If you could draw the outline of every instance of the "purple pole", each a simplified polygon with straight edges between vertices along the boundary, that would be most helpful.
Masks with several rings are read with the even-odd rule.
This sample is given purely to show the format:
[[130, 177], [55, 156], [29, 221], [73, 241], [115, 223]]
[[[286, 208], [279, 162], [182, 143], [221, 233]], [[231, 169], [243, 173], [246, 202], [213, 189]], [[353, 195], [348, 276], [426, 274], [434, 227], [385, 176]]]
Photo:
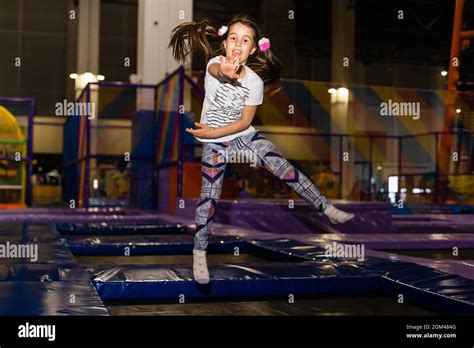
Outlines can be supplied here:
[[27, 150], [27, 156], [29, 160], [27, 164], [26, 189], [25, 199], [27, 206], [31, 206], [32, 196], [32, 185], [31, 181], [32, 171], [33, 149], [33, 120], [35, 113], [36, 108], [36, 104], [35, 99], [30, 99], [30, 104], [28, 118], [28, 127]]
[[[84, 115], [86, 118], [86, 137], [87, 141], [86, 146], [86, 157], [85, 159], [86, 163], [85, 168], [84, 191], [84, 207], [87, 208], [89, 207], [89, 195], [90, 173], [90, 120], [88, 116]], [[91, 102], [90, 89], [90, 84], [87, 84], [86, 89], [86, 106]], [[88, 110], [88, 108], [85, 109]]]
[[399, 199], [401, 199], [401, 189], [400, 185], [402, 172], [402, 143], [403, 137], [399, 137], [398, 140], [398, 181], [398, 185]]
[[339, 138], [339, 174], [340, 178], [339, 195], [342, 200], [342, 194], [343, 176], [343, 158], [342, 160], [343, 152], [343, 135], [340, 135]]
[[371, 200], [373, 200], [373, 196], [372, 187], [371, 183], [373, 174], [373, 155], [372, 146], [373, 140], [371, 136], [369, 134], [369, 175], [368, 190], [370, 194]]
[[432, 201], [431, 199], [432, 204], [438, 204], [439, 202], [439, 172], [438, 155], [438, 151], [439, 135], [436, 133], [434, 134], [435, 138], [435, 177], [434, 190], [434, 194], [432, 197]]
[[159, 169], [157, 165], [157, 141], [158, 117], [158, 100], [157, 102], [158, 94], [158, 87], [154, 85], [153, 90], [154, 88], [153, 119], [153, 143], [152, 176], [152, 198], [153, 196], [152, 205], [152, 209], [158, 209], [159, 198], [159, 186], [158, 181]]
[[180, 109], [184, 104], [184, 66], [180, 66], [179, 77], [179, 94], [178, 117], [178, 153], [177, 184], [177, 189], [178, 197], [182, 198], [183, 194], [182, 190], [183, 190], [182, 184], [183, 174], [183, 129], [185, 113], [182, 115], [179, 113]]

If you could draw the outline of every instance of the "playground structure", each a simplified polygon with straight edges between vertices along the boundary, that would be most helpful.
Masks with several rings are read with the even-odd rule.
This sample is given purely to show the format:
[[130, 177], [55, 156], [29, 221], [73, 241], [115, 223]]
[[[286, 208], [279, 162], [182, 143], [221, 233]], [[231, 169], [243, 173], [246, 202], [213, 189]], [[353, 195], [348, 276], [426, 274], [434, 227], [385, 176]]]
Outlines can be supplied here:
[[[35, 111], [35, 100], [31, 98], [12, 98], [0, 97], [0, 208], [24, 208], [31, 204], [32, 182], [31, 184], [32, 166], [32, 160], [33, 154], [32, 150], [33, 138], [33, 118]], [[16, 119], [12, 112], [16, 114], [28, 115], [27, 135], [18, 124]]]
[[[73, 200], [80, 207], [88, 207], [91, 200], [107, 206], [107, 192], [104, 204], [95, 198], [101, 194], [94, 192], [94, 180], [100, 181], [100, 170], [101, 162], [116, 163], [120, 162], [127, 172], [127, 177], [133, 188], [130, 192], [130, 203], [134, 206], [147, 209], [158, 207], [152, 194], [157, 188], [156, 178], [160, 169], [170, 167], [178, 163], [178, 152], [181, 157], [183, 152], [177, 150], [177, 145], [182, 143], [183, 134], [177, 130], [190, 125], [177, 116], [185, 113], [179, 110], [178, 105], [183, 105], [183, 88], [184, 80], [193, 85], [193, 81], [184, 75], [184, 69], [180, 67], [159, 84], [155, 85], [107, 82], [88, 83], [76, 102], [89, 104], [98, 103], [97, 119], [95, 125], [89, 116], [82, 114], [67, 119], [64, 128], [64, 162], [63, 197], [66, 202]], [[113, 132], [107, 132], [107, 128], [116, 132], [121, 129], [130, 139], [119, 138], [127, 145], [120, 150], [112, 148], [113, 155], [108, 151], [104, 136], [114, 137]], [[137, 100], [146, 97], [153, 100], [151, 110], [136, 110]], [[108, 119], [122, 119], [126, 121], [120, 125], [104, 127], [99, 122]], [[179, 160], [179, 178], [183, 175], [182, 160]], [[96, 139], [92, 139], [91, 133], [99, 128]], [[156, 167], [154, 163], [160, 163], [160, 168]], [[163, 129], [167, 130], [160, 134]]]
[[[334, 103], [328, 91], [339, 88], [331, 83], [289, 80], [284, 83], [282, 91], [266, 101], [258, 111], [254, 123], [261, 132], [273, 140], [287, 157], [315, 180], [326, 181], [321, 176], [322, 171], [332, 178], [328, 189], [332, 190], [333, 198], [352, 198], [356, 200], [383, 200], [397, 203], [400, 199], [409, 203], [439, 203], [440, 183], [447, 183], [448, 194], [442, 203], [472, 203], [474, 199], [473, 158], [474, 151], [472, 118], [474, 93], [456, 92], [454, 100], [450, 91], [421, 90], [359, 85], [348, 86], [349, 94], [346, 110], [353, 133], [338, 132], [340, 125], [334, 121]], [[98, 82], [88, 84], [76, 101], [80, 103], [97, 103], [97, 118], [82, 114], [67, 119], [64, 128], [64, 160], [63, 199], [67, 204], [73, 200], [77, 207], [120, 205], [173, 212], [179, 199], [199, 196], [200, 182], [200, 144], [183, 130], [199, 118], [203, 98], [202, 75], [194, 74], [191, 78], [181, 66], [157, 85], [134, 84], [119, 82]], [[277, 181], [267, 174], [263, 176], [243, 165], [232, 165], [228, 170], [223, 198], [239, 199], [240, 171], [246, 171], [251, 192], [258, 198], [271, 198], [271, 192], [266, 197], [264, 187], [279, 187]], [[388, 100], [398, 103], [416, 103], [419, 107], [419, 115], [383, 116], [380, 104]], [[113, 170], [123, 194], [105, 196], [98, 200], [105, 176], [99, 173]], [[452, 138], [450, 153], [454, 154], [448, 172], [440, 171], [439, 152], [443, 137], [448, 135]], [[454, 107], [460, 110], [453, 129], [442, 131], [446, 107]], [[108, 148], [107, 143], [114, 143], [119, 139], [128, 144], [119, 150]], [[345, 193], [341, 184], [345, 180], [351, 181], [352, 189]], [[292, 197], [292, 192], [280, 186], [281, 197]], [[119, 125], [102, 123], [116, 119], [126, 122]], [[138, 106], [151, 100], [146, 109]], [[343, 158], [346, 153], [352, 158], [348, 161]], [[292, 104], [292, 114], [288, 111]]]

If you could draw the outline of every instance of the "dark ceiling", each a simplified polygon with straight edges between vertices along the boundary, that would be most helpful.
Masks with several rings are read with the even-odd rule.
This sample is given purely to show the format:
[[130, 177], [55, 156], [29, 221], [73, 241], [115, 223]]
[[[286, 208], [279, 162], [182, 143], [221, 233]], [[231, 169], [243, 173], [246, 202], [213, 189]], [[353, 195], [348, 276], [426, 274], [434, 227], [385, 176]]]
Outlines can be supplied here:
[[[356, 57], [366, 64], [376, 61], [391, 59], [396, 60], [424, 61], [443, 64], [449, 59], [450, 44], [454, 13], [454, 0], [360, 0], [355, 2], [356, 18]], [[320, 0], [316, 1], [298, 0], [291, 1], [277, 0], [272, 2], [272, 6], [280, 6], [284, 9], [294, 7], [295, 15], [295, 22], [296, 42], [298, 53], [303, 55], [330, 56], [331, 48], [331, 0]], [[194, 15], [196, 19], [209, 18], [218, 23], [226, 23], [233, 14], [244, 12], [252, 16], [259, 22], [261, 1], [249, 0], [194, 0]], [[403, 20], [398, 19], [399, 10], [403, 11]]]

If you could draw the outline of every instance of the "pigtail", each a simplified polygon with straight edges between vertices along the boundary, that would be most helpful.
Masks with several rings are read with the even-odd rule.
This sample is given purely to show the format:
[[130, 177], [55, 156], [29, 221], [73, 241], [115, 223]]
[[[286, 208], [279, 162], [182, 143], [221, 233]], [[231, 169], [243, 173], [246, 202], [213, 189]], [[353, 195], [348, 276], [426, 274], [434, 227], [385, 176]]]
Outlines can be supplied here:
[[264, 84], [264, 92], [265, 96], [269, 97], [277, 93], [281, 90], [282, 86], [281, 79], [284, 73], [284, 69], [278, 58], [274, 55], [270, 49], [263, 52], [259, 47], [257, 53], [253, 59], [249, 60], [248, 66], [251, 67], [254, 72], [263, 80]]
[[179, 62], [186, 62], [187, 57], [195, 53], [199, 53], [203, 55], [208, 62], [209, 57], [216, 55], [211, 43], [220, 40], [216, 30], [214, 27], [207, 19], [200, 22], [186, 22], [179, 25], [172, 30], [168, 47], [172, 49], [172, 54], [174, 59]]

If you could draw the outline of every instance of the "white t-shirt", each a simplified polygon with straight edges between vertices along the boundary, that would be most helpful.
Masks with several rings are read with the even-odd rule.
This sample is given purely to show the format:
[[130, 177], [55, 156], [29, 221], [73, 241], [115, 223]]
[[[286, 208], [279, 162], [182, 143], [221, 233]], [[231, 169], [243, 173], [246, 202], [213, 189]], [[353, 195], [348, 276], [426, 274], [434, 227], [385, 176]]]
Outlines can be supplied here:
[[[205, 88], [205, 95], [200, 122], [207, 125], [212, 128], [218, 128], [236, 121], [240, 118], [245, 105], [262, 105], [264, 84], [261, 78], [250, 68], [245, 65], [246, 73], [244, 77], [237, 80], [240, 86], [233, 85], [229, 83], [223, 83], [209, 73], [208, 69], [211, 64], [220, 62], [220, 55], [209, 60], [207, 65], [204, 84]], [[255, 128], [251, 125], [246, 129], [237, 133], [214, 139], [195, 138], [202, 142], [226, 142], [240, 136], [255, 132]]]

